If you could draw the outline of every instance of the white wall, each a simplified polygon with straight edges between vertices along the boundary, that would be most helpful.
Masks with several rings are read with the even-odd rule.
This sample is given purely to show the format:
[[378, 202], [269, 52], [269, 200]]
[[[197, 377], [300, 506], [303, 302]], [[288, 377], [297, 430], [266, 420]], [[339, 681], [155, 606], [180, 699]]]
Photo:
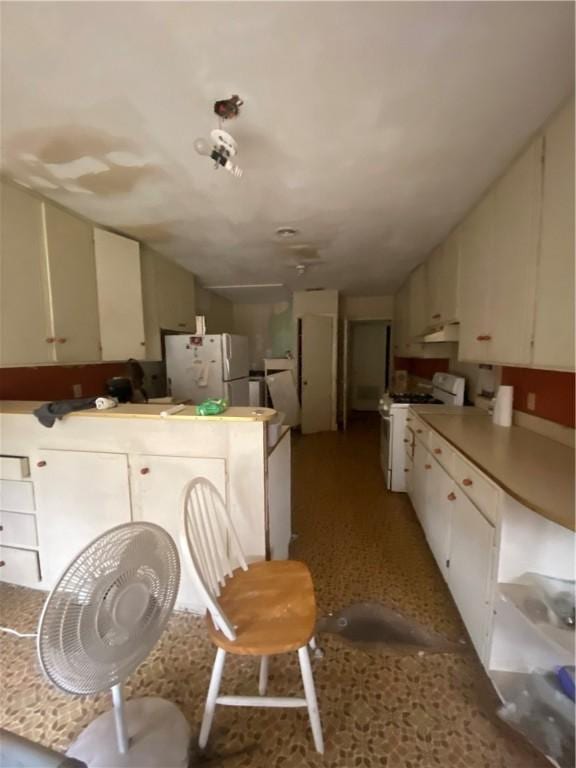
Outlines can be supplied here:
[[204, 315], [206, 319], [206, 330], [208, 334], [231, 333], [235, 332], [234, 327], [234, 315], [232, 302], [197, 284], [196, 287], [196, 313], [199, 315]]
[[289, 302], [281, 302], [268, 304], [233, 304], [234, 332], [248, 337], [250, 348], [250, 365], [252, 369], [262, 370], [264, 366], [264, 358], [285, 356], [287, 351], [292, 351], [293, 340], [291, 306]]
[[392, 319], [394, 311], [394, 297], [391, 295], [383, 295], [381, 296], [355, 297], [345, 296], [341, 298], [340, 307], [340, 315], [350, 320], [359, 319], [365, 320], [370, 319]]

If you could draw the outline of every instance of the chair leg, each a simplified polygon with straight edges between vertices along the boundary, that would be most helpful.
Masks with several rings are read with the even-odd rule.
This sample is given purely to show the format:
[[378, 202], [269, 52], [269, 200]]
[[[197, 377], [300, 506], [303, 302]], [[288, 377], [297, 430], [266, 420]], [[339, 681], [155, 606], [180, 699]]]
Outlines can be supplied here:
[[262, 696], [266, 695], [268, 679], [269, 656], [262, 656], [260, 664], [259, 681], [259, 694]]
[[209, 686], [199, 738], [199, 745], [200, 749], [204, 749], [207, 743], [212, 724], [224, 665], [226, 653], [223, 649], [218, 648], [216, 655]]
[[307, 705], [314, 742], [316, 749], [320, 754], [324, 753], [324, 745], [322, 731], [315, 689], [310, 660], [307, 645], [298, 649], [298, 653], [304, 688]]
[[314, 658], [318, 659], [322, 659], [324, 656], [324, 651], [317, 644], [315, 636], [313, 636], [310, 640], [308, 644], [314, 655]]

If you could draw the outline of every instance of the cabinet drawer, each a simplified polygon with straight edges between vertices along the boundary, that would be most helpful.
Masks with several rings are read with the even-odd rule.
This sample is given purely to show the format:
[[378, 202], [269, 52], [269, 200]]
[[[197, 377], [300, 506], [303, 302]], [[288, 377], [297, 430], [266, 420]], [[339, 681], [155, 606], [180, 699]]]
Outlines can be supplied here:
[[0, 581], [26, 586], [39, 586], [40, 578], [40, 573], [38, 553], [34, 551], [5, 546], [0, 546]]
[[415, 438], [421, 442], [426, 446], [428, 446], [429, 436], [431, 431], [429, 427], [420, 419], [414, 415], [411, 425], [414, 432]]
[[495, 522], [497, 515], [498, 489], [476, 469], [468, 462], [455, 452], [453, 459], [453, 469], [454, 477], [459, 486], [489, 521]]
[[36, 524], [36, 516], [31, 514], [5, 511], [0, 511], [0, 541], [2, 545], [12, 545], [18, 547], [36, 547], [38, 544]]
[[431, 430], [429, 438], [429, 449], [434, 457], [444, 468], [448, 473], [453, 474], [453, 463], [454, 451], [448, 443], [435, 432]]
[[27, 457], [1, 455], [0, 458], [0, 478], [8, 480], [20, 480], [30, 476], [29, 461]]
[[31, 512], [35, 511], [34, 487], [32, 482], [28, 481], [6, 480], [2, 479], [0, 482], [0, 509], [9, 511], [24, 512]]

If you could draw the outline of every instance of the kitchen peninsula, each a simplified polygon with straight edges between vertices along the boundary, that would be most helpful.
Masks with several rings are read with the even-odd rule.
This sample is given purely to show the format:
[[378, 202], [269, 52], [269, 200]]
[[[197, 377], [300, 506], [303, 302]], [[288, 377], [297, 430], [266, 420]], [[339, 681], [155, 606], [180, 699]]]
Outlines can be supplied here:
[[[192, 405], [168, 417], [160, 416], [166, 405], [125, 405], [106, 411], [88, 410], [70, 414], [50, 428], [43, 427], [32, 413], [41, 403], [5, 401], [0, 403], [0, 507], [1, 511], [0, 580], [39, 589], [50, 589], [67, 563], [95, 537], [113, 526], [133, 520], [148, 520], [166, 528], [180, 547], [181, 495], [185, 484], [198, 475], [210, 479], [227, 501], [229, 512], [248, 559], [287, 558], [291, 529], [290, 429], [273, 427], [276, 412], [272, 409], [230, 408], [219, 416], [198, 416]], [[177, 607], [193, 610], [200, 610], [200, 602], [184, 566]]]

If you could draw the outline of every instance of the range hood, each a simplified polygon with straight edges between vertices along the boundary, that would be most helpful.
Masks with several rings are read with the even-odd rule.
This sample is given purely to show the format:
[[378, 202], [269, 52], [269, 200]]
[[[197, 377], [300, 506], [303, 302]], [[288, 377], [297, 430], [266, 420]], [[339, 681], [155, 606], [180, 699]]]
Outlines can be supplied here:
[[454, 324], [449, 324], [430, 332], [422, 337], [421, 341], [427, 343], [454, 342], [459, 342], [459, 323], [452, 323]]

